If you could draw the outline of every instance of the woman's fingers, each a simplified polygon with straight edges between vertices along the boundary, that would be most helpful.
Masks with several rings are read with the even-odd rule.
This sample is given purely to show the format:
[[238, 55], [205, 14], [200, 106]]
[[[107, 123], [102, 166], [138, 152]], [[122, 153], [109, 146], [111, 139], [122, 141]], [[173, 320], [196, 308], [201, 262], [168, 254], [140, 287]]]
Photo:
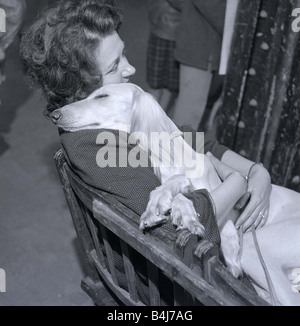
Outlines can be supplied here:
[[[254, 223], [255, 228], [262, 227], [266, 222], [268, 215], [268, 209], [269, 211], [268, 204], [262, 205], [264, 204], [260, 205], [258, 205], [251, 213], [251, 207], [250, 205], [250, 209], [245, 210], [238, 220], [236, 224], [237, 229], [238, 228], [242, 225], [244, 230], [242, 231], [247, 232]], [[253, 205], [252, 208], [254, 207]]]
[[263, 208], [260, 210], [254, 223], [255, 228], [259, 228], [257, 227], [266, 220], [267, 216], [267, 204], [265, 204]]
[[[255, 213], [257, 216], [263, 207], [262, 205], [257, 205], [257, 203], [256, 201], [252, 199], [246, 207], [242, 214], [241, 215], [236, 222], [236, 228], [239, 228], [243, 223], [244, 227], [244, 231], [245, 230], [249, 223], [248, 219], [249, 220], [250, 219], [250, 224], [252, 225], [251, 221], [257, 220], [256, 219]], [[248, 222], [247, 224], [245, 224], [247, 220]]]
[[260, 223], [257, 226], [257, 228], [259, 228], [263, 227], [266, 223], [268, 218], [269, 212], [269, 207], [270, 203], [268, 203], [263, 213], [263, 218], [262, 218]]
[[262, 209], [258, 207], [249, 217], [244, 223], [243, 226], [244, 232], [245, 232], [249, 231], [253, 224], [255, 225], [255, 223], [259, 218], [259, 222], [262, 218], [262, 215], [260, 214], [262, 210]]
[[260, 223], [264, 220], [265, 216], [265, 208], [261, 210], [258, 214], [253, 224], [254, 224], [254, 227], [257, 228]]

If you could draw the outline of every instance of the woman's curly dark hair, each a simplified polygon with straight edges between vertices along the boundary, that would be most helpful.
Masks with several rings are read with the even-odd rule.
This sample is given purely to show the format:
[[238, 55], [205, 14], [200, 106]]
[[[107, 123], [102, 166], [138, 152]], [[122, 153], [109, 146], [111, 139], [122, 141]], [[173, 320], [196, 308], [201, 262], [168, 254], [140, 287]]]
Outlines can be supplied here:
[[103, 38], [118, 30], [122, 20], [122, 14], [114, 5], [114, 1], [94, 0], [60, 0], [53, 6], [45, 10], [38, 19], [22, 34], [20, 51], [26, 74], [32, 85], [41, 89], [48, 103], [45, 114], [49, 115], [52, 111], [65, 105], [85, 98], [96, 89], [102, 86], [102, 76], [96, 64], [95, 51]]

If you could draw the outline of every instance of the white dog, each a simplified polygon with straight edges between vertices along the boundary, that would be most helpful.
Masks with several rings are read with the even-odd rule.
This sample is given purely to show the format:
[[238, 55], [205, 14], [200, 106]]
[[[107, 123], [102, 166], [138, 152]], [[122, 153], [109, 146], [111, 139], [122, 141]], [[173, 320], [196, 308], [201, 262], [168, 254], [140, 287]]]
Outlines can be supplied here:
[[[221, 181], [209, 159], [205, 155], [192, 151], [193, 157], [198, 158], [198, 162], [204, 163], [204, 170], [200, 169], [199, 178], [187, 177], [187, 167], [178, 165], [165, 166], [161, 159], [161, 155], [165, 150], [171, 158], [171, 164], [181, 159], [173, 148], [191, 150], [184, 140], [180, 131], [167, 116], [150, 94], [146, 93], [137, 86], [132, 84], [116, 84], [104, 86], [90, 95], [87, 99], [68, 105], [52, 113], [52, 119], [58, 127], [71, 132], [84, 129], [116, 129], [134, 132], [139, 131], [138, 137], [141, 147], [147, 150], [151, 149], [152, 158], [156, 163], [153, 168], [155, 173], [160, 179], [163, 184], [152, 192], [146, 212], [141, 216], [141, 229], [155, 225], [166, 220], [166, 215], [157, 213], [157, 208], [166, 213], [171, 210], [172, 223], [180, 228], [187, 228], [192, 232], [200, 236], [206, 231], [199, 222], [193, 204], [183, 195], [197, 189], [205, 188], [210, 191], [219, 185]], [[291, 190], [278, 186], [272, 185], [271, 201], [268, 221], [263, 227], [257, 230], [258, 241], [276, 291], [277, 297], [282, 305], [300, 305], [300, 294], [295, 292], [298, 285], [298, 276], [294, 271], [300, 269], [300, 194]], [[268, 286], [263, 269], [256, 250], [251, 233], [246, 233], [243, 237], [243, 250], [241, 260], [241, 266], [260, 288], [267, 290]], [[236, 259], [238, 251], [238, 238], [233, 224], [228, 222], [221, 232], [222, 248], [227, 263], [233, 274], [238, 275], [240, 271], [240, 264]], [[152, 146], [149, 142], [152, 133], [164, 133], [171, 136], [171, 148], [164, 148], [160, 143]], [[228, 242], [226, 250], [226, 241], [232, 237], [235, 242], [235, 255], [228, 254]]]

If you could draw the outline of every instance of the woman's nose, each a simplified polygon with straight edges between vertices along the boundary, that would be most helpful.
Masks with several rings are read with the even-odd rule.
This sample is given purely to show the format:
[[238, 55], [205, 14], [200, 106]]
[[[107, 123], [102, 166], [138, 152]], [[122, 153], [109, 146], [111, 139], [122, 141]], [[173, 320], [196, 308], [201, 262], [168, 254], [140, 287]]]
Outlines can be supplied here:
[[135, 74], [136, 70], [126, 59], [126, 63], [123, 70], [122, 74], [124, 78], [130, 77], [131, 76]]
[[57, 123], [60, 118], [61, 120], [62, 115], [61, 112], [57, 111], [53, 111], [50, 115], [51, 120], [56, 124]]

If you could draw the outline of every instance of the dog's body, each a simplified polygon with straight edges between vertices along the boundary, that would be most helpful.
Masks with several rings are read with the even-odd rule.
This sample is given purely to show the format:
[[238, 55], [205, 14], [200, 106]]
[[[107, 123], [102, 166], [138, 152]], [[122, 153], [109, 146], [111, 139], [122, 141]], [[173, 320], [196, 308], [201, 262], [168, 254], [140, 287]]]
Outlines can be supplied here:
[[[98, 129], [102, 128], [115, 129], [122, 129], [126, 125], [131, 132], [144, 132], [139, 138], [140, 146], [146, 150], [150, 148], [156, 163], [160, 161], [160, 153], [166, 151], [170, 154], [170, 148], [164, 148], [158, 145], [149, 147], [150, 134], [154, 132], [165, 132], [170, 135], [173, 148], [191, 150], [182, 137], [180, 130], [176, 127], [152, 97], [133, 84], [119, 84], [115, 85], [107, 85], [96, 91], [86, 99], [69, 105], [59, 110], [54, 111], [55, 121], [58, 127], [72, 132], [83, 129]], [[258, 241], [276, 291], [279, 301], [284, 305], [300, 305], [300, 294], [293, 292], [291, 281], [293, 277], [293, 271], [300, 267], [300, 194], [284, 188], [273, 185], [269, 218], [265, 226], [257, 231]], [[204, 170], [200, 172], [201, 177], [188, 179], [186, 166], [155, 164], [154, 169], [155, 174], [160, 178], [162, 185], [152, 192], [146, 212], [141, 216], [141, 228], [153, 226], [166, 220], [166, 213], [171, 210], [171, 217], [174, 224], [180, 228], [188, 228], [191, 232], [203, 236], [204, 228], [199, 222], [194, 208], [191, 202], [183, 195], [196, 189], [206, 189], [210, 191], [220, 185], [221, 181], [210, 161], [205, 155], [193, 152], [200, 162], [204, 162]], [[250, 277], [263, 289], [268, 289], [266, 279], [250, 232], [243, 235], [243, 249], [241, 261], [241, 266]], [[233, 237], [236, 243], [235, 247], [237, 251], [238, 239], [233, 223], [228, 222], [221, 232], [223, 254], [228, 257], [226, 241]], [[233, 273], [240, 274], [240, 263], [229, 257], [228, 264], [232, 265]], [[174, 150], [171, 154], [171, 162], [181, 161]], [[163, 214], [157, 214], [158, 207]]]

